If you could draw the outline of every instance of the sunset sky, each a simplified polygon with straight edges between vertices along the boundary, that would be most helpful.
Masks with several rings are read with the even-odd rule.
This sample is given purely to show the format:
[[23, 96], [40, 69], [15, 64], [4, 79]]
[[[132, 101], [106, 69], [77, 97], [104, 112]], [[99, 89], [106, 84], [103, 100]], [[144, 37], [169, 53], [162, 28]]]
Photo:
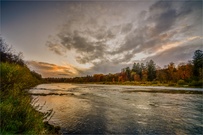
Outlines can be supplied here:
[[70, 1], [20, 1], [7, 1], [3, 0], [1, 3], [1, 35], [9, 45], [12, 45], [16, 52], [22, 52], [25, 60], [29, 67], [45, 77], [70, 77], [90, 75], [97, 73], [103, 73], [103, 74], [120, 72], [121, 69], [127, 66], [131, 67], [134, 62], [145, 62], [151, 59], [158, 65], [162, 67], [171, 62], [177, 63], [186, 62], [191, 59], [195, 50], [203, 48], [203, 22], [202, 0], [169, 0], [165, 1], [147, 0], [125, 0], [112, 0], [108, 1], [100, 0], [94, 0], [88, 1], [84, 0]]

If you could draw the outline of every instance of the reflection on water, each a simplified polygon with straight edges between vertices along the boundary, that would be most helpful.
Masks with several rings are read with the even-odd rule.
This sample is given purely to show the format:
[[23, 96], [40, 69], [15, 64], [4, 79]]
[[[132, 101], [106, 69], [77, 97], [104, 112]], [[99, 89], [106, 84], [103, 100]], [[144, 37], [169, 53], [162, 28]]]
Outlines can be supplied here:
[[[48, 123], [62, 127], [62, 133], [91, 134], [202, 134], [203, 130], [203, 109], [202, 105], [203, 101], [203, 94], [176, 94], [157, 92], [155, 93], [151, 92], [140, 92], [146, 89], [146, 91], [157, 89], [170, 90], [170, 89], [177, 90], [186, 90], [185, 88], [178, 89], [176, 88], [154, 87], [124, 86], [109, 85], [77, 84], [68, 84], [57, 83], [53, 84], [46, 84], [40, 85], [30, 90], [30, 93], [34, 93], [33, 97], [38, 97], [38, 104], [44, 107], [39, 111], [45, 112], [51, 108], [55, 113]], [[187, 89], [187, 90], [202, 91], [202, 89]], [[139, 92], [122, 92], [125, 91], [137, 91]]]

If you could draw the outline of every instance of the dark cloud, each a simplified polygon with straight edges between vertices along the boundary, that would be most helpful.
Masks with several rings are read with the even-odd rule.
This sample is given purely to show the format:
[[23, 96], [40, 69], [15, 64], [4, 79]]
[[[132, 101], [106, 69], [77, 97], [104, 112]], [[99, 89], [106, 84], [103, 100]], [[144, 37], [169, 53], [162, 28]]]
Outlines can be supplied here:
[[74, 49], [74, 50], [80, 55], [76, 57], [76, 60], [80, 63], [84, 64], [92, 61], [99, 58], [103, 58], [104, 57], [104, 53], [106, 45], [105, 46], [101, 40], [100, 42], [98, 41], [96, 42], [88, 40], [89, 39], [84, 37], [81, 35], [77, 33], [79, 32], [76, 32], [69, 34], [68, 38], [66, 35], [62, 37], [61, 35], [60, 39], [61, 37], [61, 44], [65, 46], [68, 50]]
[[199, 0], [195, 1], [184, 1], [183, 3], [180, 7], [180, 9], [178, 13], [178, 16], [183, 17], [185, 17], [189, 14], [195, 11], [200, 12], [202, 11], [202, 6], [203, 2]]
[[124, 25], [123, 24], [121, 31], [124, 35], [125, 34], [130, 31], [132, 30], [133, 26], [133, 24], [132, 23], [128, 23]]
[[149, 9], [150, 12], [163, 12], [165, 10], [169, 10], [170, 9], [172, 5], [172, 1], [157, 1], [157, 2], [151, 5]]
[[176, 18], [176, 10], [172, 9], [169, 10], [163, 13], [159, 16], [156, 18], [156, 22], [157, 20], [156, 25], [154, 31], [154, 35], [156, 32], [156, 35], [161, 33], [164, 32], [172, 27], [175, 22]]

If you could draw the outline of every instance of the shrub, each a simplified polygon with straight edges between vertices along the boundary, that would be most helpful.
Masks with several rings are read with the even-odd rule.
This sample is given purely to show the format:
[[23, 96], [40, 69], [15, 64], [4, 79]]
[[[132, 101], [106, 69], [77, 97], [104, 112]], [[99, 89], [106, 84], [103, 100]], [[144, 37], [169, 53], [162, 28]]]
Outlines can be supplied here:
[[152, 84], [158, 84], [158, 82], [156, 81], [152, 81]]
[[176, 86], [176, 84], [174, 83], [169, 83], [168, 86]]
[[196, 81], [194, 80], [189, 84], [189, 86], [193, 86], [200, 87], [198, 86], [203, 87], [203, 80]]
[[178, 80], [178, 85], [185, 85], [187, 83], [183, 80]]

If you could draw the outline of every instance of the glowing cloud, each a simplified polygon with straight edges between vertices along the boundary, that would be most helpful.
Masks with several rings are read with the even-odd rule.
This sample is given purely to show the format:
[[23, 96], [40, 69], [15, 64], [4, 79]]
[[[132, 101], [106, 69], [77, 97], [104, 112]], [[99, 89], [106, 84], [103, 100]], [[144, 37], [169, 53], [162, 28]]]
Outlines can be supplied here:
[[199, 36], [195, 36], [193, 37], [189, 37], [184, 40], [176, 42], [169, 43], [164, 45], [162, 45], [162, 47], [156, 51], [156, 53], [160, 53], [168, 50], [176, 47], [181, 45], [185, 45], [183, 44], [196, 39], [201, 39], [203, 38]]
[[27, 61], [27, 64], [30, 69], [40, 73], [44, 77], [67, 77], [65, 78], [69, 77], [73, 77], [79, 75], [82, 71], [72, 66], [67, 64], [64, 66], [60, 66], [53, 64], [43, 62], [31, 61]]

